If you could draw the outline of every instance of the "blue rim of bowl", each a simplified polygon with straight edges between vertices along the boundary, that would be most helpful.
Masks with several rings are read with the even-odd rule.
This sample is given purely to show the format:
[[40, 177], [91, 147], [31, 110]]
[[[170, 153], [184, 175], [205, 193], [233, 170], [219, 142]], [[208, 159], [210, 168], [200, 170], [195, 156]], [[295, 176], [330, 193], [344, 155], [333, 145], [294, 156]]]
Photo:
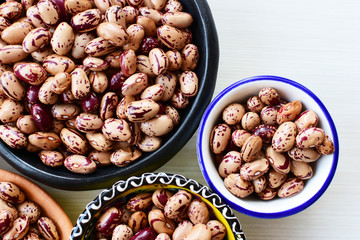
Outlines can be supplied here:
[[112, 187], [104, 190], [92, 201], [86, 205], [86, 207], [83, 213], [81, 213], [71, 233], [70, 239], [74, 240], [89, 239], [86, 237], [82, 239], [82, 235], [87, 232], [87, 229], [93, 227], [94, 221], [92, 220], [94, 216], [100, 217], [98, 211], [108, 204], [112, 204], [112, 202], [116, 197], [118, 195], [131, 189], [148, 185], [171, 185], [179, 187], [181, 189], [186, 189], [202, 197], [211, 203], [222, 215], [228, 223], [235, 240], [247, 240], [242, 228], [241, 224], [230, 207], [225, 203], [221, 197], [206, 186], [204, 186], [192, 179], [187, 178], [182, 175], [176, 174], [169, 174], [162, 172], [157, 173], [145, 173], [140, 176], [133, 176], [125, 180], [121, 180], [112, 185]]
[[[335, 174], [338, 162], [339, 152], [339, 142], [336, 127], [328, 111], [325, 106], [315, 94], [307, 88], [299, 83], [289, 79], [281, 77], [269, 75], [260, 75], [262, 76], [257, 76], [246, 78], [234, 83], [226, 88], [213, 99], [205, 111], [201, 120], [199, 127], [197, 141], [197, 154], [200, 168], [204, 178], [211, 189], [222, 197], [227, 204], [237, 211], [253, 217], [264, 218], [277, 218], [286, 217], [297, 213], [307, 208], [320, 198], [321, 196], [326, 190], [330, 184]], [[220, 192], [212, 182], [205, 168], [201, 146], [205, 124], [213, 107], [229, 92], [238, 87], [245, 84], [258, 81], [265, 81], [268, 80], [282, 82], [293, 86], [305, 92], [319, 105], [327, 120], [333, 136], [333, 142], [335, 147], [335, 151], [333, 154], [333, 159], [330, 172], [324, 184], [316, 194], [304, 203], [296, 207], [284, 211], [273, 213], [266, 213], [249, 210], [230, 201]]]

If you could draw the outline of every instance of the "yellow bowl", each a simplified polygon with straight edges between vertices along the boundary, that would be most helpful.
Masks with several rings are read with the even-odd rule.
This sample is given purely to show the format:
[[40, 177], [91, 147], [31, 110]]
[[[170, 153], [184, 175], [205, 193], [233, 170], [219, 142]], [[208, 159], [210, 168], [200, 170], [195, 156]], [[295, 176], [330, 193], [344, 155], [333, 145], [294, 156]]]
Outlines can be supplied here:
[[234, 214], [232, 210], [217, 194], [212, 192], [207, 186], [203, 186], [194, 180], [185, 177], [181, 175], [161, 173], [146, 173], [138, 177], [134, 176], [129, 178], [125, 181], [120, 181], [116, 183], [110, 188], [103, 191], [92, 201], [87, 205], [84, 212], [79, 217], [75, 226], [72, 231], [70, 239], [91, 239], [94, 232], [95, 225], [103, 210], [120, 201], [125, 202], [137, 193], [146, 192], [151, 192], [156, 190], [165, 188], [171, 191], [185, 190], [189, 192], [194, 196], [201, 198], [208, 206], [212, 215], [226, 227], [227, 233], [224, 240], [245, 240], [246, 238], [239, 221]]

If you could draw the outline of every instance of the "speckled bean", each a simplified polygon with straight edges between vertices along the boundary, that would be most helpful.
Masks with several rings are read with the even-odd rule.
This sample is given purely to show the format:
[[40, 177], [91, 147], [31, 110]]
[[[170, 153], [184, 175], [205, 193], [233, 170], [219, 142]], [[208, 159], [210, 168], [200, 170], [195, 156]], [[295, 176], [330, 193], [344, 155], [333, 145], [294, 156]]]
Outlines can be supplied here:
[[99, 9], [90, 9], [78, 13], [72, 17], [71, 21], [71, 25], [73, 29], [80, 33], [85, 32], [89, 32], [97, 28], [101, 21], [101, 13]]
[[24, 107], [21, 102], [18, 102], [11, 99], [5, 99], [3, 103], [1, 104], [0, 109], [0, 120], [2, 123], [6, 123], [15, 122], [18, 118], [22, 116], [24, 109]]
[[88, 151], [88, 145], [86, 139], [80, 133], [73, 129], [67, 128], [63, 128], [60, 133], [60, 138], [63, 143], [67, 148], [67, 149], [73, 153], [83, 155]]
[[59, 95], [56, 94], [51, 90], [52, 86], [53, 77], [49, 77], [41, 86], [38, 93], [38, 97], [40, 102], [47, 105], [55, 104], [58, 101]]
[[14, 220], [12, 227], [2, 236], [4, 240], [8, 240], [12, 239], [15, 240], [19, 240], [23, 238], [26, 234], [29, 228], [30, 222], [28, 217], [26, 216], [22, 216], [24, 217], [18, 217], [18, 218]]
[[48, 27], [54, 27], [59, 23], [60, 19], [60, 11], [59, 6], [52, 2], [53, 1], [44, 0], [40, 0], [37, 4], [38, 11], [41, 18]]
[[[132, 213], [128, 221], [128, 226], [131, 228], [134, 233], [139, 234], [139, 232], [143, 231], [144, 228], [145, 230], [147, 226], [148, 228], [148, 218], [145, 212], [141, 211], [137, 211]], [[153, 229], [151, 230], [155, 232]]]
[[262, 176], [269, 170], [269, 163], [267, 159], [265, 158], [261, 158], [250, 162], [248, 162], [244, 164], [240, 167], [240, 175], [242, 179], [249, 181], [253, 180]]
[[174, 231], [172, 237], [173, 240], [179, 240], [183, 239], [184, 236], [192, 230], [193, 226], [193, 225], [190, 221], [186, 220], [182, 220], [184, 221], [180, 222]]
[[109, 41], [102, 37], [98, 37], [88, 42], [85, 48], [85, 53], [87, 53], [89, 55], [94, 57], [103, 56], [108, 54], [116, 49], [116, 46], [115, 46]]
[[105, 20], [108, 22], [115, 23], [123, 27], [127, 27], [126, 26], [125, 12], [122, 9], [122, 7], [117, 5], [113, 5], [106, 10], [105, 15]]
[[284, 122], [279, 126], [274, 135], [272, 141], [272, 146], [275, 151], [280, 152], [284, 152], [288, 151], [293, 147], [295, 143], [295, 139], [297, 131], [296, 125], [292, 122]]
[[26, 136], [17, 128], [12, 126], [2, 125], [0, 125], [0, 137], [6, 144], [12, 148], [16, 149], [20, 149], [25, 147], [26, 146], [28, 141], [27, 140]]
[[40, 64], [36, 63], [18, 63], [14, 68], [14, 74], [15, 74], [17, 78], [23, 81], [32, 85], [39, 85], [44, 82], [47, 78], [47, 73], [46, 71]]
[[297, 117], [297, 118], [294, 123], [295, 123], [299, 132], [306, 128], [311, 127], [316, 127], [319, 119], [317, 114], [313, 111], [311, 110], [307, 110], [303, 112]]
[[96, 223], [96, 230], [103, 234], [105, 236], [111, 236], [112, 233], [116, 226], [120, 223], [120, 219], [122, 215], [122, 211], [119, 209], [115, 207], [111, 207], [104, 211]]
[[30, 135], [29, 135], [28, 139], [31, 144], [45, 150], [51, 150], [55, 149], [61, 145], [61, 140], [57, 134], [50, 132], [37, 132]]
[[259, 115], [257, 113], [253, 112], [246, 112], [243, 116], [241, 120], [241, 125], [245, 130], [252, 131], [255, 127], [259, 125], [261, 121]]
[[40, 216], [41, 212], [40, 208], [38, 204], [32, 201], [31, 201], [28, 200], [23, 202], [17, 206], [18, 212], [20, 217], [27, 216], [29, 219], [30, 223], [36, 223], [37, 220]]
[[279, 104], [280, 100], [280, 97], [277, 91], [273, 88], [264, 88], [260, 90], [258, 95], [261, 101], [267, 105], [275, 105]]
[[[102, 151], [94, 150], [89, 153], [88, 158], [89, 158], [94, 161], [97, 165], [102, 166], [107, 166], [111, 164], [110, 157], [112, 153], [111, 151]], [[89, 139], [90, 145], [91, 143]]]
[[293, 121], [298, 117], [302, 110], [302, 104], [299, 100], [295, 100], [284, 105], [280, 108], [277, 117], [277, 123], [280, 124], [285, 123], [283, 122]]
[[144, 100], [134, 101], [129, 103], [126, 110], [126, 116], [129, 121], [134, 122], [141, 122], [149, 120], [155, 116], [159, 111], [160, 107], [157, 103], [152, 100], [148, 99], [142, 99]]
[[143, 211], [150, 207], [152, 203], [152, 193], [148, 193], [144, 192], [146, 193], [139, 193], [129, 199], [126, 205], [126, 208], [131, 211], [133, 212], [138, 211]]
[[286, 153], [278, 152], [275, 150], [270, 146], [266, 149], [266, 156], [272, 167], [278, 172], [285, 174], [289, 173], [290, 169], [290, 159], [288, 155]]
[[148, 78], [146, 74], [142, 73], [138, 73], [131, 75], [123, 84], [121, 90], [121, 91], [124, 96], [128, 96], [130, 95], [134, 96], [142, 92], [147, 86], [148, 82]]
[[183, 240], [211, 240], [211, 232], [209, 228], [204, 224], [196, 224], [189, 233], [184, 236]]
[[52, 167], [57, 167], [62, 166], [64, 162], [64, 158], [62, 154], [60, 152], [52, 150], [43, 150], [38, 153], [40, 160], [46, 165]]
[[29, 22], [25, 21], [17, 21], [12, 24], [6, 28], [1, 32], [1, 39], [7, 43], [11, 45], [12, 44], [21, 44], [28, 33], [32, 30], [33, 30], [33, 26]]
[[169, 191], [165, 189], [156, 189], [152, 195], [152, 201], [155, 206], [159, 209], [163, 210], [165, 206], [165, 205], [168, 200], [173, 194]]
[[329, 136], [327, 135], [325, 135], [324, 140], [322, 144], [318, 145], [315, 147], [317, 151], [321, 154], [326, 155], [333, 154], [335, 150], [335, 147], [333, 142]]
[[169, 235], [173, 235], [172, 234], [175, 229], [175, 223], [170, 219], [166, 217], [162, 211], [158, 209], [154, 209], [149, 212], [148, 217], [149, 224], [158, 234], [163, 233], [165, 233]]
[[116, 141], [127, 141], [131, 136], [131, 132], [128, 124], [125, 120], [121, 119], [109, 118], [104, 121], [104, 123], [102, 127], [102, 131], [105, 137], [111, 140]]
[[54, 104], [51, 108], [51, 112], [53, 117], [58, 120], [64, 120], [76, 118], [77, 116], [80, 112], [80, 107], [75, 104], [70, 104], [60, 103], [58, 104]]
[[3, 90], [3, 93], [9, 98], [15, 101], [20, 101], [25, 97], [26, 93], [25, 87], [24, 87], [18, 79], [13, 72], [7, 71], [1, 75], [0, 79], [0, 83]]
[[65, 72], [69, 73], [75, 69], [75, 63], [69, 58], [65, 56], [61, 56], [56, 54], [51, 54], [44, 59], [43, 64], [43, 68], [49, 73], [53, 75], [54, 75], [60, 72]]
[[271, 188], [267, 186], [263, 191], [257, 194], [260, 199], [265, 200], [270, 200], [274, 198], [277, 194], [278, 190], [273, 188]]
[[82, 155], [77, 155], [75, 154], [68, 157], [64, 160], [64, 166], [70, 171], [75, 173], [84, 174], [89, 174], [95, 171], [96, 169], [96, 163], [89, 158]]
[[113, 152], [111, 155], [110, 159], [111, 163], [119, 167], [124, 167], [128, 165], [132, 162], [141, 157], [142, 153], [139, 149], [131, 147], [126, 147], [128, 148], [122, 148]]
[[166, 72], [166, 73], [158, 75], [155, 80], [155, 84], [161, 84], [164, 88], [164, 94], [161, 100], [165, 102], [166, 101], [170, 100], [174, 94], [178, 80], [175, 74], [170, 72]]
[[16, 124], [17, 128], [22, 132], [26, 134], [31, 134], [37, 131], [39, 131], [38, 127], [37, 127], [36, 123], [31, 115], [23, 115], [17, 119]]
[[141, 151], [146, 152], [152, 152], [160, 148], [162, 141], [162, 139], [158, 137], [154, 137], [148, 136], [145, 135], [136, 145]]
[[276, 122], [278, 111], [278, 107], [272, 106], [266, 106], [261, 110], [260, 114], [260, 118], [263, 123], [269, 125], [277, 125], [277, 120]]
[[129, 49], [136, 51], [139, 49], [141, 42], [143, 39], [145, 35], [145, 31], [143, 27], [141, 25], [137, 24], [133, 24], [127, 27], [129, 28], [125, 29], [129, 36], [129, 40], [128, 41], [123, 47], [124, 50], [131, 50]]
[[313, 170], [309, 163], [304, 162], [300, 162], [291, 160], [290, 168], [292, 173], [297, 177], [300, 179], [305, 180], [310, 179], [313, 175]]
[[132, 229], [128, 226], [124, 224], [118, 224], [113, 231], [112, 236], [112, 240], [131, 240], [129, 239], [133, 236], [133, 232]]
[[167, 25], [162, 25], [164, 26], [158, 27], [157, 32], [159, 38], [164, 45], [173, 50], [179, 50], [183, 49], [186, 44], [186, 39], [183, 33], [178, 29]]
[[144, 55], [138, 55], [137, 58], [136, 67], [138, 72], [147, 74], [148, 76], [149, 77], [153, 77], [157, 76], [153, 73], [149, 58], [148, 56]]
[[313, 162], [320, 158], [321, 154], [314, 148], [306, 148], [304, 149], [296, 147], [294, 147], [286, 153], [295, 161], [302, 162], [306, 162], [308, 163]]
[[187, 97], [193, 97], [197, 94], [198, 90], [198, 79], [197, 74], [191, 71], [185, 71], [180, 75], [179, 80], [181, 92]]
[[170, 197], [166, 203], [164, 208], [164, 212], [165, 216], [171, 219], [173, 219], [177, 217], [184, 209], [188, 207], [192, 199], [192, 195], [188, 192], [184, 190], [180, 190], [171, 197]]
[[239, 173], [235, 173], [228, 175], [224, 180], [225, 187], [234, 195], [240, 198], [244, 198], [251, 194], [253, 191], [254, 193], [254, 187], [251, 182], [242, 179]]
[[254, 191], [255, 193], [259, 193], [263, 191], [266, 188], [267, 184], [266, 175], [262, 175], [264, 176], [260, 176], [260, 177], [255, 179], [251, 181], [254, 187]]
[[210, 146], [213, 153], [218, 154], [224, 151], [225, 150], [229, 140], [231, 136], [231, 131], [230, 127], [226, 124], [217, 124], [213, 129], [210, 138]]
[[206, 224], [209, 220], [209, 211], [205, 203], [200, 199], [195, 199], [189, 204], [188, 208], [187, 213], [190, 220], [194, 225], [199, 224]]
[[283, 173], [281, 173], [272, 168], [271, 168], [268, 173], [267, 181], [270, 188], [276, 189], [282, 185], [286, 179], [287, 178], [287, 174]]
[[129, 40], [129, 35], [126, 30], [126, 28], [116, 23], [108, 22], [102, 22], [97, 28], [97, 35], [107, 40], [112, 44], [118, 47], [120, 47], [127, 43]]
[[228, 176], [229, 174], [239, 172], [241, 165], [241, 156], [239, 152], [235, 151], [231, 151], [227, 153], [226, 153], [218, 167], [218, 171], [221, 177], [224, 178]]
[[66, 0], [64, 3], [65, 10], [69, 13], [73, 15], [74, 15], [81, 12], [88, 10], [92, 8], [92, 2], [88, 0]]
[[8, 231], [10, 229], [13, 224], [14, 218], [10, 211], [9, 211], [6, 209], [1, 209], [0, 212], [0, 235], [2, 235]]
[[71, 56], [76, 59], [78, 59], [85, 58], [87, 55], [85, 51], [86, 46], [91, 40], [95, 39], [95, 34], [92, 32], [78, 32], [80, 33], [75, 33], [75, 36], [73, 46], [71, 50]]
[[149, 53], [149, 58], [153, 73], [156, 75], [158, 75], [162, 74], [166, 72], [168, 68], [168, 59], [164, 51], [160, 48], [153, 48]]
[[324, 130], [320, 128], [314, 127], [308, 127], [310, 128], [306, 128], [299, 132], [296, 137], [296, 146], [299, 148], [304, 148], [315, 147], [320, 145], [323, 143], [325, 136]]
[[257, 157], [260, 153], [262, 146], [262, 140], [259, 136], [253, 135], [252, 136], [246, 139], [240, 152], [242, 160], [243, 160], [246, 162], [250, 162], [256, 159]]
[[303, 190], [304, 186], [304, 182], [300, 179], [295, 177], [291, 178], [289, 178], [283, 183], [278, 191], [277, 195], [282, 198], [286, 197], [290, 197], [295, 195], [299, 193]]
[[100, 130], [103, 124], [103, 120], [96, 114], [84, 113], [80, 113], [76, 118], [75, 125], [76, 129], [82, 132], [88, 133], [89, 132], [94, 132]]
[[24, 52], [22, 46], [20, 45], [8, 45], [0, 47], [0, 63], [4, 64], [15, 63], [20, 61], [24, 59], [28, 56], [28, 53]]
[[161, 115], [157, 115], [151, 119], [140, 123], [140, 128], [142, 132], [149, 136], [154, 136], [159, 137], [167, 134], [173, 129], [174, 125], [172, 119], [167, 115], [163, 114]]
[[267, 144], [271, 143], [273, 137], [277, 129], [276, 128], [276, 127], [272, 125], [263, 124], [257, 126], [253, 129], [252, 134], [261, 137], [262, 140], [264, 144]]
[[55, 225], [54, 221], [47, 217], [40, 217], [37, 222], [37, 225], [38, 229], [42, 236], [49, 240], [50, 239], [55, 240], [59, 240], [60, 238], [59, 232], [58, 232], [56, 224]]
[[188, 13], [184, 12], [168, 12], [162, 15], [161, 21], [163, 25], [168, 25], [177, 28], [181, 29], [189, 27], [192, 24], [193, 20], [192, 16]]
[[4, 182], [0, 182], [0, 198], [4, 200], [13, 204], [19, 204], [25, 201], [25, 193], [15, 184], [11, 182], [7, 182], [3, 181]]
[[74, 41], [75, 37], [74, 32], [72, 28], [69, 24], [65, 22], [61, 22], [56, 28], [51, 39], [50, 43], [54, 52], [59, 55], [66, 55], [72, 48]]
[[0, 16], [12, 20], [17, 18], [22, 14], [23, 8], [22, 4], [18, 2], [14, 1], [6, 1], [0, 5]]

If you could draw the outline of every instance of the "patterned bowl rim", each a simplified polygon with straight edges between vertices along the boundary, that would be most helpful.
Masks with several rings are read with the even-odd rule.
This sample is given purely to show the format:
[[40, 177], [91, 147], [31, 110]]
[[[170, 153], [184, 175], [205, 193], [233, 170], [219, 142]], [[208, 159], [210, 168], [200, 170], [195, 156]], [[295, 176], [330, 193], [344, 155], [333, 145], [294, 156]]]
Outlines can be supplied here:
[[227, 230], [232, 232], [234, 234], [228, 239], [242, 240], [246, 240], [246, 237], [243, 231], [240, 223], [233, 211], [227, 204], [225, 204], [219, 195], [213, 192], [207, 186], [203, 186], [193, 179], [189, 179], [179, 174], [169, 174], [162, 172], [158, 173], [145, 173], [140, 176], [133, 176], [125, 180], [121, 180], [112, 185], [112, 187], [104, 190], [92, 201], [88, 203], [83, 213], [80, 214], [74, 227], [71, 234], [70, 239], [87, 239], [82, 237], [87, 228], [91, 228], [91, 220], [99, 210], [108, 204], [118, 195], [124, 192], [132, 189], [149, 185], [169, 185], [188, 190], [206, 200], [208, 204], [213, 204], [212, 209], [219, 212], [222, 216], [224, 220], [228, 223]]

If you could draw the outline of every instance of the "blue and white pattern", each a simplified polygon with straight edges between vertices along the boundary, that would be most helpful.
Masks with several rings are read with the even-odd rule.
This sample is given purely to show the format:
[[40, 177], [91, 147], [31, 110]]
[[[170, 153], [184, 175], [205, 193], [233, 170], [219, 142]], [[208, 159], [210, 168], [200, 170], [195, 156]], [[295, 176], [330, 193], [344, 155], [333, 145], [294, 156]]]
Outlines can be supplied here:
[[160, 172], [161, 173], [145, 173], [139, 177], [132, 176], [126, 180], [121, 180], [117, 182], [110, 188], [103, 191], [92, 201], [87, 205], [84, 212], [79, 217], [75, 226], [72, 231], [70, 239], [88, 239], [91, 237], [92, 231], [101, 210], [103, 208], [113, 201], [116, 201], [118, 195], [128, 190], [143, 186], [156, 184], [163, 185], [173, 185], [178, 187], [187, 189], [203, 197], [213, 204], [215, 208], [217, 208], [228, 222], [236, 240], [244, 240], [246, 239], [240, 223], [229, 206], [223, 203], [220, 196], [210, 190], [207, 186], [203, 186], [194, 180], [190, 179], [178, 174], [168, 174]]

